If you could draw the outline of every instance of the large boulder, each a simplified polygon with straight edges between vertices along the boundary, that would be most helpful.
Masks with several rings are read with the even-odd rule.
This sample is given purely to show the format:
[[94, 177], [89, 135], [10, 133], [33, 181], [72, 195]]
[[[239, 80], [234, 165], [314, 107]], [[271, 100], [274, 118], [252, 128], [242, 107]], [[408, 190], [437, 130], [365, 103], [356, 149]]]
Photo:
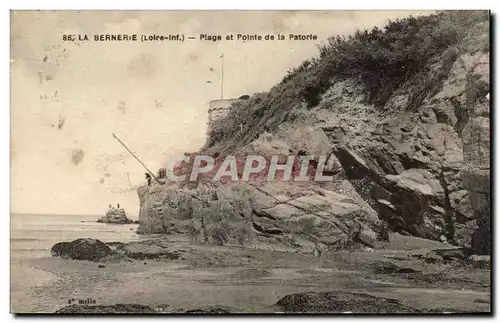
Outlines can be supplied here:
[[361, 196], [378, 212], [379, 218], [387, 222], [392, 229], [398, 231], [405, 231], [416, 236], [432, 239], [439, 239], [445, 225], [443, 203], [443, 189], [440, 183], [429, 170], [412, 168], [406, 170], [401, 166], [401, 162], [396, 158], [392, 161], [385, 156], [385, 149], [379, 149], [371, 148], [358, 152], [351, 148], [343, 145], [337, 147], [334, 151], [341, 163], [351, 183]]
[[281, 308], [284, 312], [307, 313], [341, 313], [345, 312], [356, 313], [410, 313], [418, 311], [402, 304], [397, 300], [373, 296], [368, 294], [360, 293], [354, 293], [337, 291], [331, 292], [312, 292], [300, 293], [288, 295], [279, 300], [276, 305]]
[[56, 244], [51, 248], [51, 252], [52, 256], [57, 257], [65, 258], [67, 259], [96, 261], [101, 260], [114, 253], [111, 248], [104, 243], [102, 241], [90, 238], [83, 238], [68, 242], [60, 242]]
[[403, 172], [399, 175], [388, 175], [385, 177], [390, 183], [389, 187], [391, 192], [390, 202], [395, 208], [394, 218], [385, 220], [390, 221], [396, 219], [404, 219], [404, 229], [408, 232], [416, 236], [433, 239], [439, 238], [445, 225], [444, 218], [444, 210], [441, 206], [443, 195], [443, 189], [440, 184], [428, 171], [417, 169], [411, 169]]
[[[369, 214], [365, 209], [344, 195], [323, 189], [308, 192], [304, 191], [300, 194], [284, 191], [280, 191], [274, 188], [278, 200], [274, 206], [266, 208], [259, 208], [253, 218], [254, 224], [258, 225], [257, 230], [268, 227], [264, 233], [268, 233], [271, 226], [276, 233], [296, 235], [310, 241], [333, 247], [338, 246], [350, 240], [354, 240], [371, 247], [375, 245], [376, 235], [373, 230], [377, 225], [377, 219]], [[266, 189], [272, 192], [275, 185], [267, 184]]]
[[108, 210], [107, 214], [99, 219], [98, 220], [97, 222], [102, 223], [124, 224], [129, 224], [134, 223], [134, 221], [127, 218], [125, 211], [123, 208], [115, 209], [117, 208], [113, 208], [109, 210]]
[[179, 258], [179, 254], [176, 252], [172, 252], [165, 248], [160, 244], [149, 243], [145, 242], [132, 242], [119, 246], [117, 249], [118, 252], [123, 254], [127, 257], [133, 259], [141, 260], [148, 259], [160, 260], [162, 259], [175, 260]]

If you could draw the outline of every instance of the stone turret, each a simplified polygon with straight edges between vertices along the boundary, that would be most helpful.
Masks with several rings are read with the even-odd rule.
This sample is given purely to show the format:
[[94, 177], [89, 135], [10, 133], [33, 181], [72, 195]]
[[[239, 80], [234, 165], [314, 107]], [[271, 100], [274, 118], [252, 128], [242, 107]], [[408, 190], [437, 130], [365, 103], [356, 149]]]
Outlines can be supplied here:
[[230, 111], [233, 104], [242, 100], [240, 99], [224, 99], [220, 100], [214, 100], [209, 102], [208, 117], [208, 127], [207, 132], [210, 133], [214, 128], [214, 122], [226, 116]]

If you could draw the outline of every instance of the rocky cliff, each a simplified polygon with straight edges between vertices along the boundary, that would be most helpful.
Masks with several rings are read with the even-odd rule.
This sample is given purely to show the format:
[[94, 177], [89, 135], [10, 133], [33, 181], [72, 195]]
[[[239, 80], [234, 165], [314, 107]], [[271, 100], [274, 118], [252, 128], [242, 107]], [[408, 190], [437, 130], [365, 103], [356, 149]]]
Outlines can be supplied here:
[[179, 233], [190, 235], [194, 242], [204, 243], [248, 245], [264, 243], [275, 244], [306, 250], [311, 250], [324, 247], [339, 248], [355, 245], [369, 247], [374, 247], [377, 243], [377, 230], [380, 224], [376, 214], [363, 205], [362, 199], [357, 202], [345, 195], [310, 184], [294, 185], [287, 183], [235, 183], [223, 185], [200, 184], [195, 188], [189, 189], [178, 185], [146, 187], [139, 189], [142, 197], [139, 232], [174, 234]]
[[217, 156], [219, 162], [226, 154], [299, 155], [326, 155], [333, 181], [328, 183], [242, 183], [230, 185], [200, 183], [190, 187], [175, 185], [141, 187], [138, 192], [141, 204], [139, 232], [185, 232], [205, 240], [226, 243], [231, 240], [262, 241], [315, 248], [357, 244], [375, 247], [383, 228], [404, 234], [448, 242], [464, 246], [470, 245], [474, 230], [473, 248], [480, 254], [489, 251], [490, 183], [489, 160], [490, 141], [489, 132], [489, 12], [446, 12], [425, 17], [411, 18], [391, 22], [383, 29], [359, 32], [347, 38], [334, 37], [320, 49], [320, 56], [304, 62], [267, 93], [260, 93], [237, 105], [215, 127], [201, 152]]

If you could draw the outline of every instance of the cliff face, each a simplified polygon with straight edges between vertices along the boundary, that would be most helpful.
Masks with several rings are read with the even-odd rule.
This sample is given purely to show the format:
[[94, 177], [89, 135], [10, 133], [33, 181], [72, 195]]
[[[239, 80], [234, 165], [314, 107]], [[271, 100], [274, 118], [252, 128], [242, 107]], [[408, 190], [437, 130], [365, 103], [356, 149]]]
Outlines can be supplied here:
[[[352, 118], [350, 111], [342, 115], [335, 125], [322, 126], [325, 131], [335, 128], [341, 130], [331, 135], [335, 141], [345, 143], [335, 148], [334, 153], [342, 163], [350, 181], [382, 218], [391, 223], [395, 230], [404, 230], [414, 235], [436, 240], [442, 235], [463, 245], [470, 243], [470, 234], [480, 217], [474, 215], [478, 203], [489, 203], [489, 196], [483, 195], [479, 197], [476, 192], [485, 192], [485, 187], [489, 187], [489, 103], [485, 96], [489, 90], [489, 56], [483, 53], [459, 55], [453, 64], [441, 90], [436, 94], [423, 100], [417, 112], [409, 110], [407, 105], [409, 94], [401, 94], [390, 99], [383, 113], [372, 113], [370, 120]], [[471, 162], [475, 160], [477, 167], [485, 167], [482, 171], [482, 181], [472, 189], [461, 173]], [[483, 208], [483, 218], [487, 217]]]
[[162, 204], [164, 197], [163, 188], [160, 186], [142, 186], [138, 188], [138, 195], [140, 204], [139, 219], [139, 227], [136, 233], [163, 233], [163, 215]]
[[197, 187], [190, 189], [172, 184], [164, 187], [160, 190], [159, 186], [151, 188], [143, 187], [139, 189], [142, 195], [140, 233], [188, 234], [196, 242], [210, 243], [222, 245], [228, 243], [243, 245], [266, 243], [290, 246], [304, 250], [310, 250], [319, 246], [327, 246], [333, 248], [340, 248], [354, 244], [374, 247], [377, 240], [376, 230], [380, 224], [376, 215], [363, 206], [344, 195], [308, 184], [298, 186], [285, 183], [262, 183], [258, 185], [243, 183], [236, 183], [225, 185], [202, 184]]
[[[334, 182], [324, 184], [308, 183], [304, 187], [293, 183], [274, 183], [247, 185], [252, 208], [251, 214], [241, 218], [251, 222], [253, 232], [261, 237], [271, 237], [278, 242], [289, 236], [308, 243], [333, 246], [342, 241], [354, 240], [372, 246], [381, 222], [386, 222], [390, 230], [436, 240], [444, 238], [459, 245], [470, 245], [473, 231], [478, 238], [489, 231], [489, 146], [489, 24], [487, 12], [476, 12], [470, 17], [454, 13], [390, 23], [384, 31], [378, 29], [357, 35], [347, 40], [334, 40], [328, 48], [322, 50], [320, 58], [305, 62], [268, 93], [256, 95], [235, 107], [217, 123], [217, 131], [212, 132], [202, 153], [238, 154], [326, 155], [333, 170]], [[175, 219], [167, 209], [161, 210], [160, 205], [169, 205], [172, 195], [158, 193], [159, 188], [140, 188], [142, 232], [157, 232], [160, 227], [158, 219]], [[489, 245], [482, 239], [474, 238], [475, 250], [486, 250]], [[209, 196], [217, 196], [217, 186], [203, 188]], [[201, 193], [195, 188], [187, 197], [197, 196]], [[168, 233], [168, 224], [162, 224], [162, 230]], [[396, 45], [386, 48], [388, 42]], [[356, 58], [358, 52], [365, 53]], [[173, 188], [164, 187], [165, 192]]]
[[464, 160], [468, 165], [461, 171], [461, 178], [464, 186], [468, 191], [469, 198], [475, 217], [478, 227], [473, 234], [471, 244], [474, 251], [479, 254], [490, 254], [490, 242], [491, 238], [490, 223], [491, 212], [490, 208], [491, 200], [490, 188], [491, 184], [490, 169], [490, 128], [489, 97], [486, 101], [481, 99], [484, 94], [488, 89], [489, 85], [489, 62], [484, 57], [480, 64], [476, 65], [471, 73], [470, 96], [472, 97], [467, 101], [470, 105], [470, 117], [463, 131]]

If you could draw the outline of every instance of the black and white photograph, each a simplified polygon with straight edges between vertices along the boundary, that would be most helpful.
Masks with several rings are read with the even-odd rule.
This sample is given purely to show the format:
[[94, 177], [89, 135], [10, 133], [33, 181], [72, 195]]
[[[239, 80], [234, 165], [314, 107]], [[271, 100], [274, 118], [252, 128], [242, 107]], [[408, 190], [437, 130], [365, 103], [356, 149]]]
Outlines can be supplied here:
[[492, 314], [492, 206], [490, 90], [493, 14], [486, 10], [18, 10], [10, 10], [10, 123], [10, 287], [10, 314], [62, 314], [225, 315], [238, 314], [297, 315], [301, 314], [354, 315]]

